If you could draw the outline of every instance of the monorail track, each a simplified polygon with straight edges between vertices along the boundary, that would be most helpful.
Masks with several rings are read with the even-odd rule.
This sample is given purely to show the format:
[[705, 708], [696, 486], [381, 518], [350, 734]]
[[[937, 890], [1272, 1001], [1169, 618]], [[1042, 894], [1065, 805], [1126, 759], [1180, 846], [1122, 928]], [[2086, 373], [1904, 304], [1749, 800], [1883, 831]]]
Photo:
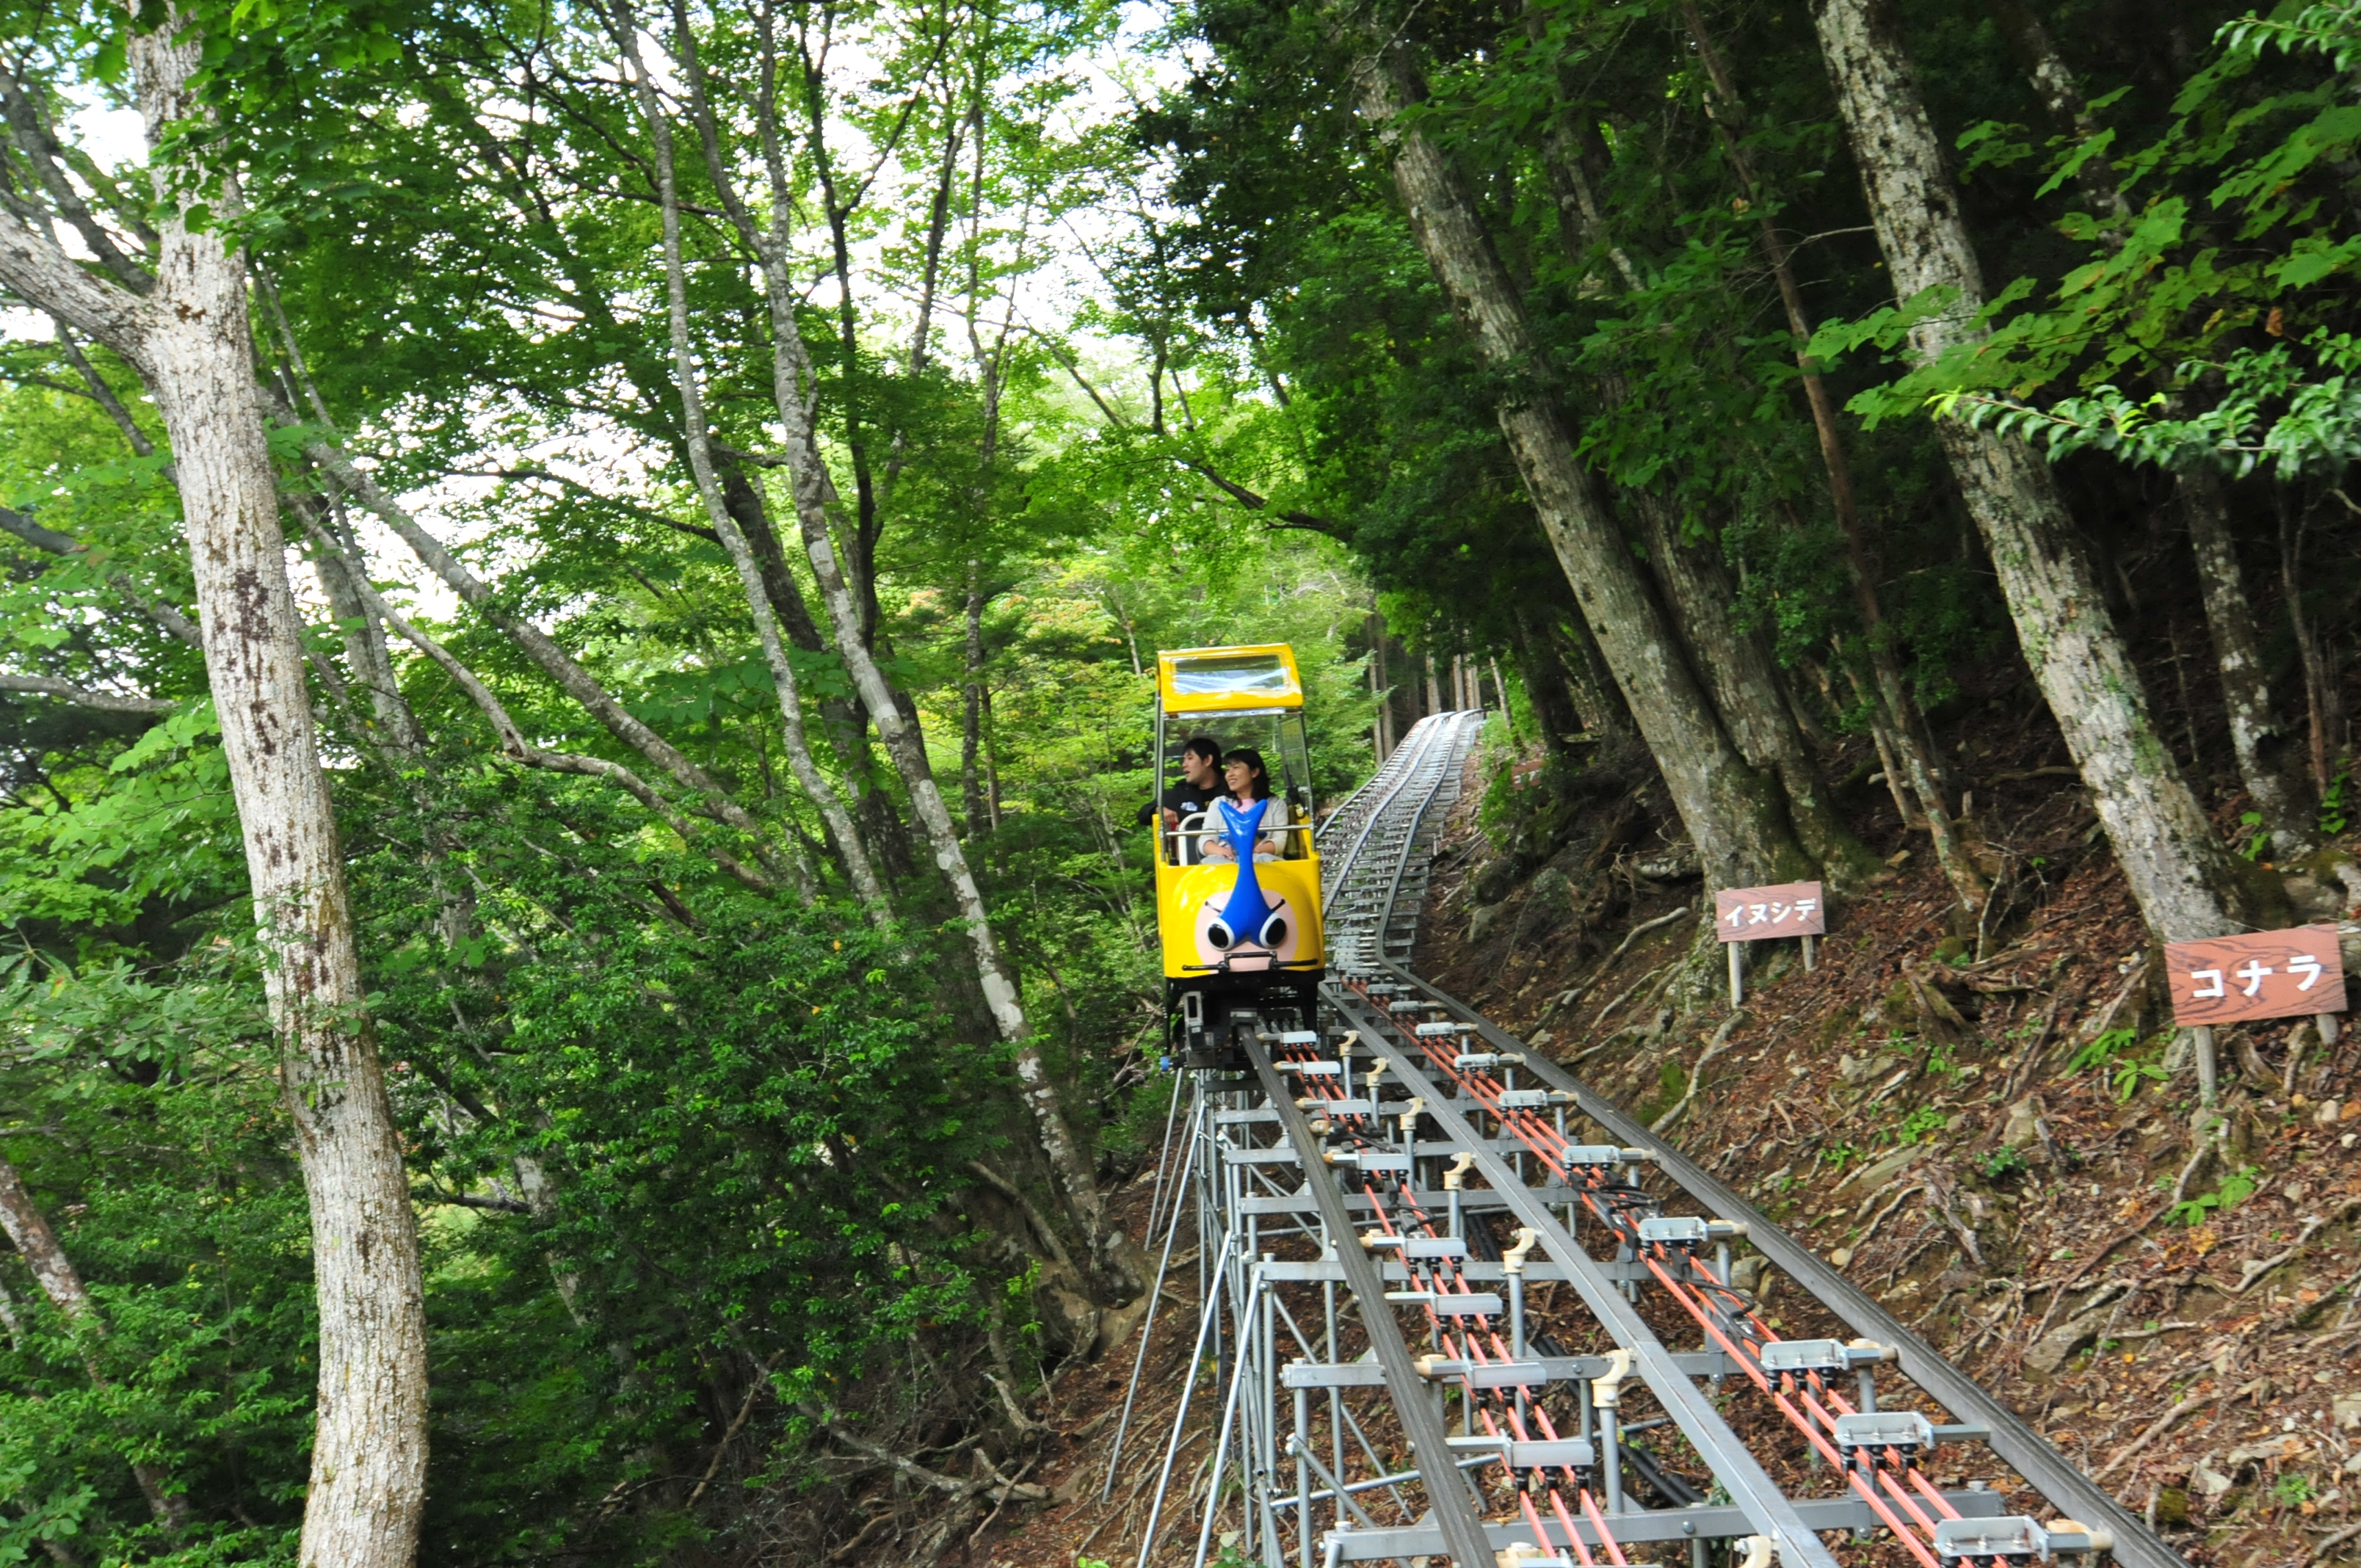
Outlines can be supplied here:
[[[1163, 1215], [1168, 1259], [1191, 1192], [1199, 1239], [1199, 1360], [1171, 1430], [1137, 1562], [1204, 1563], [1213, 1551], [1270, 1568], [1426, 1558], [1477, 1568], [1633, 1568], [1686, 1556], [1690, 1568], [1835, 1568], [1839, 1562], [1967, 1568], [2109, 1553], [2131, 1568], [2168, 1568], [2182, 1560], [2022, 1421], [1838, 1274], [1667, 1142], [1407, 967], [1433, 840], [1454, 798], [1479, 715], [1441, 714], [1420, 723], [1372, 782], [1336, 810], [1321, 831], [1333, 971], [1317, 1030], [1247, 1030], [1244, 1073], [1197, 1072], [1189, 1096], [1185, 1166]], [[1851, 1339], [1782, 1340], [1735, 1283], [1731, 1252], [1749, 1244], [1848, 1329]], [[1215, 1368], [1213, 1449], [1172, 1493], [1198, 1365]], [[1674, 1430], [1694, 1457], [1687, 1477], [1632, 1433]], [[2013, 1473], [2043, 1506], [2019, 1514], [1993, 1483]], [[1927, 1409], [1889, 1409], [1897, 1373], [1928, 1401]], [[1678, 1349], [1653, 1325], [1677, 1323]]]

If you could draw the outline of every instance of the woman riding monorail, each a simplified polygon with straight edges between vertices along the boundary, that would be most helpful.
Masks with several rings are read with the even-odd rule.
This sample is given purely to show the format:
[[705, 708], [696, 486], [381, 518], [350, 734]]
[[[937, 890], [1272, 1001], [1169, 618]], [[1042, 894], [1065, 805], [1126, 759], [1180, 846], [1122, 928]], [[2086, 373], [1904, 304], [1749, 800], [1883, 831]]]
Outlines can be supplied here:
[[[1253, 748], [1240, 748], [1230, 752], [1224, 761], [1225, 793], [1216, 806], [1226, 808], [1224, 815], [1235, 821], [1239, 836], [1255, 832], [1253, 859], [1258, 862], [1279, 860], [1284, 854], [1285, 843], [1286, 804], [1272, 797], [1267, 766], [1260, 752]], [[1209, 861], [1235, 861], [1237, 851], [1228, 838], [1216, 836], [1205, 840], [1204, 858]]]

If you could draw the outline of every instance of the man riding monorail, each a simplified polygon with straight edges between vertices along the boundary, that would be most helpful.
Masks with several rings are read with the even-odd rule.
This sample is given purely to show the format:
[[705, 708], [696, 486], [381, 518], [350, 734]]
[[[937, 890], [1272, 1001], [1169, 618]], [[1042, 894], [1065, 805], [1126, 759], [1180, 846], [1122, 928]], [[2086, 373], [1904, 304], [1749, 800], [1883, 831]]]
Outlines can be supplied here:
[[1178, 828], [1182, 817], [1202, 812], [1224, 793], [1223, 748], [1215, 739], [1202, 734], [1188, 740], [1181, 751], [1181, 780], [1166, 787], [1159, 799], [1140, 807], [1136, 820], [1146, 826], [1160, 812], [1165, 829]]

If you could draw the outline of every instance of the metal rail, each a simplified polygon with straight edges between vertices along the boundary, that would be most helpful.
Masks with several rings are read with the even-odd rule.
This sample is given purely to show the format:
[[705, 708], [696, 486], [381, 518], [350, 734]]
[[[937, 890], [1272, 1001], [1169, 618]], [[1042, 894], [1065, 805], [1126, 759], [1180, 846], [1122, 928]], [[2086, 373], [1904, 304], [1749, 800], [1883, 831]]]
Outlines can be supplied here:
[[[1919, 1568], [1985, 1568], [2108, 1551], [2134, 1568], [2168, 1568], [2180, 1559], [2040, 1437], [1840, 1277], [1664, 1140], [1407, 967], [1432, 850], [1481, 716], [1444, 713], [1416, 725], [1391, 759], [1321, 828], [1332, 966], [1321, 1029], [1261, 1031], [1245, 1046], [1250, 1075], [1199, 1074], [1186, 1148], [1197, 1201], [1203, 1347], [1223, 1413], [1192, 1502], [1198, 1568], [1224, 1520], [1224, 1557], [1279, 1568], [1427, 1556], [1482, 1568], [1644, 1568], [1625, 1546], [1686, 1543], [1689, 1568], [1837, 1568], [1844, 1537], [1897, 1541]], [[1741, 1235], [1860, 1336], [1850, 1343], [1780, 1340], [1731, 1285], [1729, 1248]], [[1726, 1402], [1763, 1398], [1820, 1457], [1830, 1495], [1790, 1497], [1723, 1413]], [[2067, 1518], [2013, 1517], [1984, 1482], [1939, 1490], [1924, 1473], [1928, 1454], [1982, 1441]], [[1620, 1422], [1629, 1383], [1649, 1397], [1710, 1473], [1705, 1485], [1673, 1473]], [[1958, 1420], [1879, 1408], [1874, 1371], [1891, 1363]], [[1699, 1331], [1695, 1349], [1666, 1344], [1639, 1309], [1642, 1289], [1667, 1296]], [[1580, 1308], [1528, 1315], [1529, 1286], [1568, 1284]], [[1609, 1343], [1609, 1353], [1569, 1356], [1551, 1336], [1572, 1332]], [[1614, 1143], [1574, 1143], [1568, 1117], [1587, 1119]], [[1503, 1254], [1486, 1216], [1506, 1213], [1518, 1243]], [[1685, 1195], [1708, 1219], [1665, 1212], [1667, 1200]], [[1190, 1441], [1175, 1420], [1163, 1473]], [[1202, 1259], [1235, 1258], [1207, 1288]], [[1653, 1193], [1638, 1179], [1643, 1166], [1664, 1179]]]
[[[1428, 1499], [1444, 1547], [1455, 1561], [1480, 1563], [1489, 1552], [1467, 1490], [1458, 1481], [1441, 1411], [1423, 1398], [1411, 1398], [1395, 1407], [1422, 1476], [1444, 1478], [1427, 1486]], [[1324, 1229], [1323, 1253], [1340, 1264], [1344, 1281], [1360, 1302], [1382, 1301], [1386, 1291], [1377, 1266], [1360, 1247], [1340, 1241], [1354, 1234], [1343, 1196], [1326, 1169], [1307, 1163], [1307, 1188], [1313, 1197]], [[1390, 1387], [1416, 1387], [1419, 1376], [1395, 1316], [1381, 1310], [1365, 1313], [1364, 1321], [1376, 1359]], [[1246, 1054], [1294, 1149], [1315, 1149], [1320, 1142], [1279, 1077], [1262, 1043], [1249, 1040]]]

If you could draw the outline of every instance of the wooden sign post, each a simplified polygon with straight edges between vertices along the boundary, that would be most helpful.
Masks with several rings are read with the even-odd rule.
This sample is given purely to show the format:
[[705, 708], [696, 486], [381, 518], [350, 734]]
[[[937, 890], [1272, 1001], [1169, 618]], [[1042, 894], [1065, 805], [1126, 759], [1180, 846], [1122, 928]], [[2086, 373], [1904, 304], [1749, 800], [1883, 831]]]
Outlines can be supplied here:
[[1806, 969], [1810, 971], [1814, 963], [1814, 938], [1826, 932], [1826, 905], [1821, 883], [1812, 882], [1717, 891], [1716, 895], [1716, 930], [1727, 951], [1733, 1009], [1742, 1003], [1743, 990], [1740, 944], [1773, 938], [1801, 938]]
[[2215, 1100], [2216, 1076], [2213, 1029], [2216, 1025], [2300, 1015], [2312, 1015], [2323, 1042], [2334, 1039], [2340, 1014], [2347, 1008], [2345, 986], [2336, 931], [2331, 927], [2301, 927], [2167, 944], [2166, 967], [2176, 1025], [2192, 1029], [2197, 1049], [2201, 1098], [2209, 1106]]

